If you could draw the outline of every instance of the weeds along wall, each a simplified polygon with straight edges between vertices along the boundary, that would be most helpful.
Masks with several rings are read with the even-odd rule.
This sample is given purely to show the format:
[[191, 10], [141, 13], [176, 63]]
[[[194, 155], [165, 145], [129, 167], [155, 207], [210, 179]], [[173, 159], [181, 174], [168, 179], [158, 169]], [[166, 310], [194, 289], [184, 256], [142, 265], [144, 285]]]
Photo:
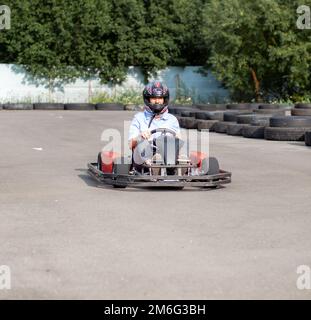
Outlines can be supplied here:
[[[0, 103], [17, 102], [24, 103], [29, 102], [87, 102], [118, 101], [125, 103], [137, 103], [142, 102], [141, 97], [141, 92], [144, 85], [143, 81], [144, 77], [139, 67], [129, 67], [126, 81], [119, 85], [114, 86], [110, 85], [102, 85], [95, 77], [91, 79], [79, 79], [72, 83], [66, 84], [52, 89], [47, 85], [38, 84], [35, 79], [31, 78], [20, 66], [5, 64], [0, 64]], [[207, 102], [212, 103], [220, 103], [228, 100], [228, 93], [215, 78], [212, 74], [204, 75], [198, 73], [199, 67], [190, 67], [169, 67], [160, 71], [156, 77], [152, 77], [148, 80], [158, 79], [164, 81], [169, 87], [171, 94], [171, 100], [182, 103], [188, 102], [191, 103]]]

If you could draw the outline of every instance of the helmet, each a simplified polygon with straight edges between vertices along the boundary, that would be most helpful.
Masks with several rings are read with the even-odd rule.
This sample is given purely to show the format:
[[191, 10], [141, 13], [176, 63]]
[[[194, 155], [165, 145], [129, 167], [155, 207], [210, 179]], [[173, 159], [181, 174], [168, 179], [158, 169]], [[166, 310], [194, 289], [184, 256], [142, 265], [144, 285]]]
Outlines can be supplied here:
[[[157, 80], [156, 82], [148, 83], [150, 84], [146, 85], [143, 91], [143, 97], [145, 105], [154, 113], [156, 114], [161, 113], [167, 110], [168, 106], [169, 98], [169, 91], [167, 87]], [[163, 104], [151, 104], [150, 102], [150, 98], [163, 98], [164, 100]]]

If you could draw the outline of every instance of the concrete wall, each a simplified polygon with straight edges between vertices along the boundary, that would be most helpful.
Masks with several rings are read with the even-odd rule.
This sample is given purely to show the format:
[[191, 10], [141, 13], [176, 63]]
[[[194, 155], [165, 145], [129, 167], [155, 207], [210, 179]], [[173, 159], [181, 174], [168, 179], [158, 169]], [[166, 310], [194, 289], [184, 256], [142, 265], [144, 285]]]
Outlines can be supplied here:
[[[56, 102], [87, 102], [91, 96], [99, 92], [106, 92], [109, 94], [117, 94], [125, 90], [131, 89], [141, 92], [143, 85], [143, 75], [138, 67], [130, 67], [128, 71], [127, 79], [121, 86], [117, 86], [112, 88], [106, 85], [101, 85], [98, 80], [85, 81], [80, 79], [70, 84], [64, 85], [63, 89], [56, 89], [51, 96], [48, 89], [41, 85], [37, 87], [33, 81], [27, 80], [26, 73], [19, 67], [12, 65], [0, 64], [0, 103], [11, 102], [45, 102], [51, 99]], [[185, 88], [187, 93], [194, 98], [197, 102], [201, 101], [213, 103], [214, 102], [220, 102], [227, 100], [228, 92], [220, 87], [219, 82], [210, 74], [206, 77], [196, 72], [199, 67], [169, 67], [158, 73], [157, 79], [164, 81], [168, 86], [170, 90], [172, 99], [175, 99], [176, 88]]]

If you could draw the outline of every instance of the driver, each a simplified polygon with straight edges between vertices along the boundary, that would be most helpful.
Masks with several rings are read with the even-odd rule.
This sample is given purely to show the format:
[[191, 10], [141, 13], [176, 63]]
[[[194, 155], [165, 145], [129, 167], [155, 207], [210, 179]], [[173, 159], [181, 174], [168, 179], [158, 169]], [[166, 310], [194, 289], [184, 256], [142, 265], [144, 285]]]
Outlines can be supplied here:
[[[158, 81], [147, 84], [143, 91], [144, 107], [144, 111], [136, 114], [131, 123], [129, 131], [129, 145], [131, 149], [134, 149], [139, 141], [144, 140], [148, 140], [151, 136], [150, 131], [159, 128], [167, 128], [172, 130], [176, 133], [176, 137], [180, 138], [180, 129], [178, 121], [176, 117], [168, 112], [169, 92], [168, 87]], [[156, 133], [153, 136], [154, 139], [162, 133]]]

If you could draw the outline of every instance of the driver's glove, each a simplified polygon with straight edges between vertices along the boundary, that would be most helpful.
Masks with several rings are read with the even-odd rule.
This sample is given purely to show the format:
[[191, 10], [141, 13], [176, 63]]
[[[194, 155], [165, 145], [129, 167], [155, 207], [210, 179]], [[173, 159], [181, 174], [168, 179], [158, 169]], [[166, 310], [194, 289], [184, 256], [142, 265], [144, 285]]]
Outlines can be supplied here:
[[141, 136], [142, 138], [147, 140], [150, 139], [151, 135], [150, 130], [147, 130], [143, 132], [142, 131]]

